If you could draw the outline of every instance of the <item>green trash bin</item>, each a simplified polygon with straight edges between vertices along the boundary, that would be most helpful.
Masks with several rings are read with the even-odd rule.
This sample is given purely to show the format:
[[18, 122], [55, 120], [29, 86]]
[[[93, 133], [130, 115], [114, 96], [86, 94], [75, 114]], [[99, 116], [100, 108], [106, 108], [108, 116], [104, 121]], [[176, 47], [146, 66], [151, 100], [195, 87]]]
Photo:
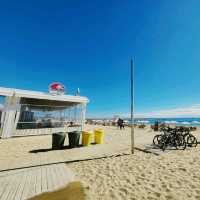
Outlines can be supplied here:
[[75, 147], [79, 146], [79, 143], [81, 131], [75, 131], [71, 132], [68, 132], [69, 143], [69, 147], [71, 148], [75, 148]]
[[63, 145], [64, 145], [65, 137], [66, 137], [65, 133], [61, 132], [57, 132], [59, 133], [53, 133], [52, 136], [52, 149], [62, 149]]

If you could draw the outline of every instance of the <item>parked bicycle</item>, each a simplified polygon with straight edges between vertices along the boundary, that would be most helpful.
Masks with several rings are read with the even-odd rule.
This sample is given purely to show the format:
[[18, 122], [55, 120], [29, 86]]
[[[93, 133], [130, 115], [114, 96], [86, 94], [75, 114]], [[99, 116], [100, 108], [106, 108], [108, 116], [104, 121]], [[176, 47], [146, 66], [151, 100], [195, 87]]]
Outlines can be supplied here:
[[161, 134], [154, 136], [153, 140], [153, 144], [158, 147], [164, 151], [168, 146], [173, 147], [177, 148], [175, 149], [184, 150], [187, 146], [190, 147], [196, 147], [198, 143], [196, 137], [190, 133], [190, 129], [185, 127], [180, 127], [172, 128], [164, 126], [162, 127], [160, 127]]
[[181, 132], [188, 147], [196, 147], [198, 143], [197, 139], [196, 138], [192, 133], [191, 135], [191, 129], [187, 127], [178, 127], [177, 130]]

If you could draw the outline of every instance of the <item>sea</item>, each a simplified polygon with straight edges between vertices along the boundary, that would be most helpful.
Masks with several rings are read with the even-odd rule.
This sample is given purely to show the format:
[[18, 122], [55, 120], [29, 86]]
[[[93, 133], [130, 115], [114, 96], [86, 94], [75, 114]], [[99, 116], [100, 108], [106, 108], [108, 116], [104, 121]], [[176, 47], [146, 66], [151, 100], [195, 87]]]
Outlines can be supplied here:
[[[161, 123], [172, 124], [179, 126], [200, 126], [200, 118], [135, 118], [134, 121], [134, 123], [139, 124], [147, 124], [151, 125], [155, 124], [156, 120], [157, 121]], [[130, 123], [130, 119], [126, 119], [129, 121]]]

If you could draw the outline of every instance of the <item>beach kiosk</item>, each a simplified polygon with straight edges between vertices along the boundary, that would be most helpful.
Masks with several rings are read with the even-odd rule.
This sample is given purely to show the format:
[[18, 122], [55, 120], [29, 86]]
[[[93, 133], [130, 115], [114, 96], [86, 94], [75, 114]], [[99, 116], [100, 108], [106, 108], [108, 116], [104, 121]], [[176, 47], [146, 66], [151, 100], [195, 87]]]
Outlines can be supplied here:
[[58, 83], [54, 83], [50, 85], [48, 93], [41, 92], [7, 88], [0, 87], [0, 95], [1, 99], [0, 104], [0, 122], [1, 127], [0, 132], [0, 138], [9, 138], [15, 136], [39, 135], [44, 134], [52, 134], [56, 132], [62, 131], [67, 132], [79, 129], [82, 130], [84, 125], [85, 121], [86, 106], [89, 101], [87, 97], [83, 97], [78, 95], [73, 96], [64, 94], [64, 86]]

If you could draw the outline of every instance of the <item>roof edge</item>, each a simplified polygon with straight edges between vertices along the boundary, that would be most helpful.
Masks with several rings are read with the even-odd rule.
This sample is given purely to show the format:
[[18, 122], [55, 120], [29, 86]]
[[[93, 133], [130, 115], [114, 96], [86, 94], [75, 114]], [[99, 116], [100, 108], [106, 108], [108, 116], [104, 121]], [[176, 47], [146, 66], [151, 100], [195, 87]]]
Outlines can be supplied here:
[[3, 96], [11, 96], [15, 95], [17, 97], [31, 98], [40, 99], [46, 99], [60, 101], [68, 101], [80, 103], [89, 103], [89, 99], [86, 97], [82, 96], [64, 95], [66, 94], [60, 95], [52, 95], [52, 94], [39, 91], [23, 90], [19, 89], [11, 88], [0, 87], [0, 95]]

